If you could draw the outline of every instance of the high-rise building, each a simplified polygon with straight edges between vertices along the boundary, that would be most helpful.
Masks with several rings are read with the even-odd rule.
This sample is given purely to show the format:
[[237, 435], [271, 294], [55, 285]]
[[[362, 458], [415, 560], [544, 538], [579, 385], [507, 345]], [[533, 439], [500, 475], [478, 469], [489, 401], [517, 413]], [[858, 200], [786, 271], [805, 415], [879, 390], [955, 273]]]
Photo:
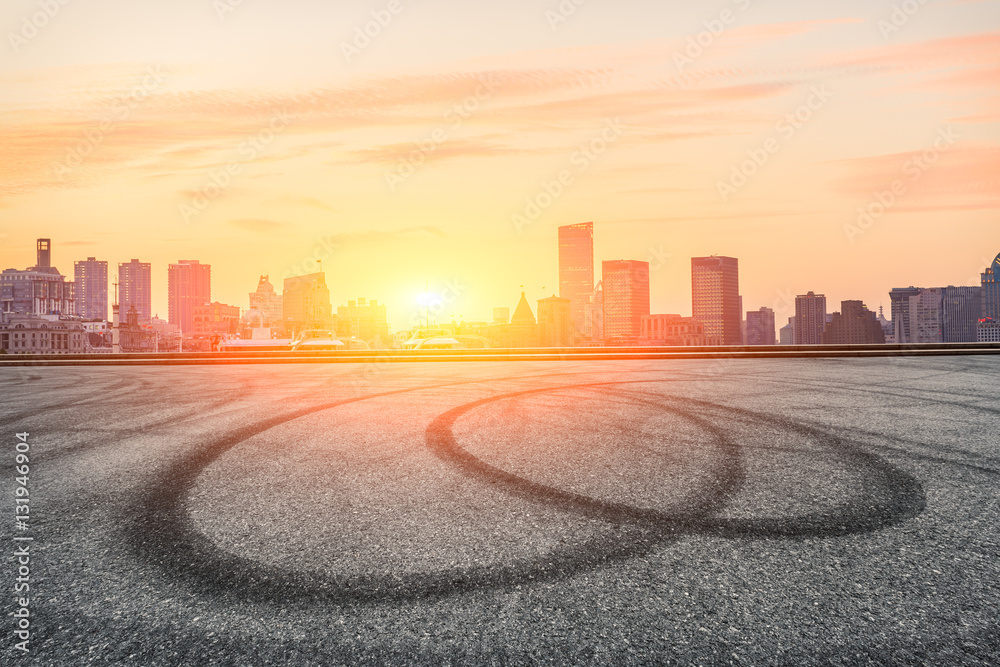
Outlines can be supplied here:
[[194, 308], [211, 302], [211, 265], [202, 264], [197, 260], [182, 260], [168, 266], [168, 322], [180, 327], [182, 334], [186, 335], [194, 332]]
[[825, 329], [822, 340], [824, 344], [846, 345], [853, 344], [882, 344], [886, 342], [882, 326], [874, 312], [870, 310], [859, 300], [846, 300], [841, 302], [841, 310], [833, 313], [830, 323]]
[[577, 331], [583, 333], [589, 328], [586, 324], [585, 311], [594, 287], [593, 222], [583, 223], [559, 227], [558, 232], [559, 258], [559, 283], [560, 297], [570, 300], [572, 321]]
[[910, 298], [920, 293], [924, 288], [910, 286], [905, 288], [893, 288], [889, 294], [891, 302], [891, 318], [894, 326], [895, 342], [899, 344], [905, 344], [914, 342], [910, 327], [911, 322], [909, 312]]
[[50, 315], [71, 316], [76, 314], [74, 282], [66, 282], [65, 277], [56, 268], [51, 266], [51, 239], [36, 239], [36, 265], [25, 270], [7, 269], [0, 274], [0, 312], [5, 314], [14, 313], [25, 315]]
[[89, 257], [84, 261], [77, 261], [74, 265], [75, 281], [76, 313], [85, 319], [108, 321], [108, 262]]
[[776, 345], [775, 328], [775, 315], [772, 308], [763, 307], [756, 311], [748, 311], [746, 315], [746, 345]]
[[571, 347], [574, 343], [574, 324], [572, 320], [571, 300], [553, 296], [548, 298], [538, 300], [538, 315], [539, 347]]
[[992, 263], [981, 275], [981, 307], [980, 320], [978, 324], [977, 338], [979, 342], [1000, 342], [1000, 255], [999, 253]]
[[121, 312], [127, 313], [134, 307], [137, 314], [137, 321], [141, 324], [149, 323], [152, 318], [151, 279], [151, 264], [142, 262], [137, 259], [132, 259], [129, 263], [118, 263], [118, 296]]
[[285, 278], [282, 302], [285, 332], [293, 336], [309, 329], [329, 329], [333, 323], [332, 308], [330, 300], [330, 293], [325, 281], [325, 272]]
[[910, 337], [909, 343], [943, 343], [943, 290], [939, 288], [924, 289], [909, 297], [908, 313]]
[[981, 296], [982, 288], [978, 286], [949, 286], [942, 289], [942, 338], [944, 343], [976, 342], [978, 323], [981, 318], [982, 301]]
[[356, 300], [349, 300], [347, 306], [339, 306], [337, 312], [337, 335], [351, 336], [371, 344], [384, 345], [390, 342], [386, 308], [385, 304], [380, 304], [375, 300], [368, 300], [363, 297]]
[[827, 321], [826, 297], [822, 294], [818, 295], [810, 291], [806, 294], [796, 296], [795, 303], [795, 328], [796, 344], [803, 345], [815, 345], [822, 344]]
[[612, 260], [602, 262], [603, 310], [604, 336], [605, 340], [641, 337], [642, 329], [642, 318], [650, 314], [649, 262], [634, 260]]
[[722, 345], [740, 345], [742, 341], [742, 311], [739, 289], [738, 258], [712, 256], [692, 258], [692, 311], [694, 319], [704, 324], [706, 334], [711, 344]]

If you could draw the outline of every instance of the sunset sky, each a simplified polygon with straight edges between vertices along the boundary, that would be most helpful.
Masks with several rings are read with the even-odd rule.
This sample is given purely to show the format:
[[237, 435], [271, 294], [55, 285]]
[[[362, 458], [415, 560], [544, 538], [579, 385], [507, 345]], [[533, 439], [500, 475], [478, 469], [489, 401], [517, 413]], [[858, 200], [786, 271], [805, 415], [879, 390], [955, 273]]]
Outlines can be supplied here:
[[557, 293], [556, 227], [593, 220], [596, 260], [650, 260], [652, 312], [691, 314], [690, 256], [717, 254], [739, 257], [744, 308], [774, 307], [783, 325], [797, 293], [824, 292], [833, 311], [842, 299], [861, 299], [876, 310], [893, 286], [973, 284], [1000, 247], [1000, 1], [952, 0], [939, 2], [724, 0], [696, 4], [626, 0], [469, 2], [457, 0], [406, 0], [359, 2], [235, 0], [6, 0], [0, 10], [0, 269], [33, 265], [35, 237], [52, 237], [54, 264], [71, 277], [74, 260], [95, 256], [115, 264], [134, 258], [153, 263], [154, 311], [165, 319], [167, 263], [196, 258], [213, 266], [213, 299], [243, 307], [262, 273], [280, 289], [283, 277], [312, 271], [321, 257], [335, 307], [359, 296], [387, 302], [392, 327], [407, 328], [423, 288], [458, 291], [444, 315], [489, 320], [492, 306], [515, 306], [522, 284], [531, 300]]

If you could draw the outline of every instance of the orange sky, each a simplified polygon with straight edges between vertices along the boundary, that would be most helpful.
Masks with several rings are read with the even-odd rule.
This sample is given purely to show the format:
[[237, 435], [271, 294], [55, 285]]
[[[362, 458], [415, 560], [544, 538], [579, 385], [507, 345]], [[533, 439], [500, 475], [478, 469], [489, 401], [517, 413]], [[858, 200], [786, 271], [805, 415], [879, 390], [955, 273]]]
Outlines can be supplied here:
[[514, 306], [522, 284], [532, 300], [557, 292], [556, 226], [593, 220], [597, 261], [625, 258], [652, 262], [652, 311], [690, 314], [690, 256], [720, 254], [739, 257], [745, 308], [774, 307], [783, 323], [798, 292], [825, 292], [832, 306], [852, 297], [887, 306], [891, 286], [973, 284], [1000, 247], [1000, 1], [951, 1], [908, 4], [850, 1], [802, 3], [725, 0], [679, 8], [658, 2], [513, 2], [488, 6], [448, 0], [343, 3], [184, 0], [152, 6], [120, 0], [53, 0], [45, 17], [37, 1], [15, 0], [0, 8], [0, 266], [33, 265], [35, 237], [52, 237], [55, 265], [71, 276], [73, 261], [93, 255], [114, 263], [135, 258], [154, 263], [154, 310], [166, 316], [166, 263], [189, 258], [213, 264], [213, 298], [244, 307], [260, 273], [276, 282], [324, 261], [335, 307], [359, 295], [387, 302], [393, 327], [408, 327], [424, 285], [456, 293], [443, 315], [488, 320], [494, 305]]

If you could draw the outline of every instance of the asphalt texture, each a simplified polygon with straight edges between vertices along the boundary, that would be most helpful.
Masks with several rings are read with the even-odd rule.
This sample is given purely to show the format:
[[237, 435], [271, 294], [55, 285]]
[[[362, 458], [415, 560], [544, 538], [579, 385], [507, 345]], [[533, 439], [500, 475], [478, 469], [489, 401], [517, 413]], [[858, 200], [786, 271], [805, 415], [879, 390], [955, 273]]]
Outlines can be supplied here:
[[[875, 664], [996, 665], [1000, 659], [1000, 356], [910, 358], [520, 362], [0, 369], [3, 509], [0, 513], [6, 627], [0, 627], [4, 665], [672, 664], [676, 665]], [[31, 637], [27, 653], [14, 649], [15, 536], [31, 536]], [[14, 443], [18, 432], [30, 432], [30, 531], [18, 533], [14, 525]]]

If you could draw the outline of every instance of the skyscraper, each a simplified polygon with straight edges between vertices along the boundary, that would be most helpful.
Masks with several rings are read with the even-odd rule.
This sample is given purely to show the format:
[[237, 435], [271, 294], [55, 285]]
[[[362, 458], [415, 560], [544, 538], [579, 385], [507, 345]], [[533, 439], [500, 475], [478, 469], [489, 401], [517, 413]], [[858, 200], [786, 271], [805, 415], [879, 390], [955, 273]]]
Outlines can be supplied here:
[[558, 232], [559, 258], [559, 281], [560, 297], [570, 300], [571, 316], [574, 326], [578, 332], [583, 333], [589, 330], [585, 320], [585, 310], [594, 289], [593, 222], [583, 223], [559, 227]]
[[748, 311], [746, 315], [746, 345], [776, 345], [775, 328], [775, 317], [773, 309], [763, 307], [756, 311]]
[[603, 307], [604, 339], [640, 337], [642, 332], [642, 318], [650, 314], [649, 272], [649, 262], [633, 260], [614, 260], [602, 262]]
[[145, 263], [133, 258], [129, 263], [118, 263], [118, 275], [120, 312], [127, 313], [133, 306], [137, 313], [137, 319], [140, 324], [149, 323], [152, 317], [151, 296], [151, 263]]
[[906, 288], [893, 288], [889, 294], [891, 302], [891, 318], [894, 326], [895, 342], [901, 344], [914, 342], [910, 327], [911, 323], [909, 309], [911, 297], [920, 293], [924, 289], [911, 286]]
[[981, 276], [981, 312], [977, 335], [979, 342], [1000, 342], [1000, 253]]
[[201, 264], [198, 260], [182, 260], [168, 266], [168, 323], [180, 326], [182, 333], [194, 332], [194, 308], [211, 302], [211, 265]]
[[78, 261], [74, 263], [75, 279], [76, 313], [86, 319], [108, 321], [108, 261], [97, 261], [95, 257], [89, 257], [84, 261]]
[[728, 257], [713, 256], [692, 258], [692, 310], [694, 319], [703, 323], [705, 327], [705, 332], [711, 344], [738, 345], [742, 344], [742, 322], [741, 301], [739, 290], [738, 259]]
[[943, 342], [949, 343], [956, 342], [976, 342], [978, 323], [981, 317], [982, 300], [981, 296], [982, 288], [978, 286], [949, 286], [942, 289], [942, 334]]
[[826, 298], [824, 294], [817, 295], [810, 291], [805, 295], [797, 295], [795, 301], [795, 328], [796, 344], [803, 345], [815, 345], [822, 344], [827, 319]]

